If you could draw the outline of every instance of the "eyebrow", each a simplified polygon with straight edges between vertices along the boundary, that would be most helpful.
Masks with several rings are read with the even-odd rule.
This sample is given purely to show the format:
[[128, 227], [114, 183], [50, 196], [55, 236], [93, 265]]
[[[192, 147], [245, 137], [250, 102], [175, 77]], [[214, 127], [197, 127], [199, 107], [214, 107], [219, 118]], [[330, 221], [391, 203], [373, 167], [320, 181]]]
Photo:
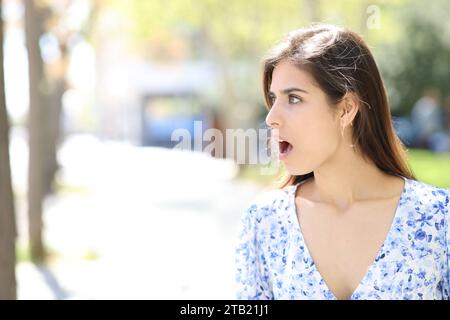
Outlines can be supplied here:
[[[288, 94], [295, 91], [299, 91], [301, 92], [309, 94], [308, 93], [308, 92], [300, 88], [290, 87], [291, 88], [287, 88], [281, 91], [281, 93], [286, 94]], [[271, 91], [269, 91], [269, 94], [275, 94]]]

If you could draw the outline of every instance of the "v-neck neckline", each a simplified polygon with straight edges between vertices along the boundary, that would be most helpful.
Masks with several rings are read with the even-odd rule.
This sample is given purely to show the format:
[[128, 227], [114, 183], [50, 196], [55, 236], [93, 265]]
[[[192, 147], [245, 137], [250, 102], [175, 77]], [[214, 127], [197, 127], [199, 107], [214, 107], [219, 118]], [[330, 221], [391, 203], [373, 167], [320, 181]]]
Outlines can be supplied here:
[[[320, 273], [306, 243], [301, 229], [300, 222], [297, 212], [297, 208], [295, 200], [298, 187], [309, 179], [307, 179], [292, 186], [291, 194], [290, 198], [291, 204], [289, 208], [290, 215], [294, 216], [290, 218], [294, 221], [294, 228], [298, 235], [304, 249], [304, 252], [308, 259], [312, 264], [313, 272], [314, 276], [318, 278], [320, 287], [321, 285], [327, 294], [323, 296], [332, 297], [333, 300], [339, 300], [329, 287]], [[397, 204], [393, 218], [384, 240], [380, 247], [374, 260], [369, 266], [355, 289], [347, 300], [353, 300], [356, 295], [367, 280], [367, 278], [375, 267], [378, 261], [380, 256], [384, 253], [385, 247], [391, 238], [396, 226], [398, 218], [400, 214], [400, 209], [408, 187], [408, 178], [399, 175], [404, 181], [404, 186]]]

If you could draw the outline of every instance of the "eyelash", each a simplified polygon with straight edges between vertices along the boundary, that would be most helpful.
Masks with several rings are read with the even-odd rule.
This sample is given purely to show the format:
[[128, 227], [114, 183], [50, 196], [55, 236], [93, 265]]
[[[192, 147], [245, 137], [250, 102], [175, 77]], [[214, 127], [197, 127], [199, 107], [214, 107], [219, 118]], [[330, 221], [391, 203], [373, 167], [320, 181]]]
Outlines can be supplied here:
[[[297, 104], [303, 101], [302, 100], [300, 97], [294, 95], [290, 95], [288, 96], [289, 98], [289, 103], [292, 104]], [[269, 96], [269, 99], [272, 106], [274, 102], [275, 101], [275, 97], [273, 96]], [[290, 102], [292, 97], [293, 98], [300, 100], [298, 102], [292, 103]]]

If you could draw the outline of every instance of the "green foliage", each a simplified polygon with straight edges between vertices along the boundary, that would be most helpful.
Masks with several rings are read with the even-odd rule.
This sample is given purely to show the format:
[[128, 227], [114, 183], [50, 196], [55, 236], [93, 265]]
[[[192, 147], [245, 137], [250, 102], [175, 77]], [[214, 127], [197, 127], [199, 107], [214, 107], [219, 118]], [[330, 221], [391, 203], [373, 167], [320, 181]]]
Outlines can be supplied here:
[[413, 149], [408, 151], [411, 168], [416, 175], [418, 180], [441, 187], [450, 188], [450, 153], [435, 153], [425, 150]]
[[387, 8], [390, 12], [391, 18], [395, 20], [395, 28], [401, 30], [401, 36], [396, 38], [394, 42], [387, 42], [379, 44], [377, 51], [377, 56], [390, 96], [394, 114], [409, 115], [414, 104], [428, 88], [437, 88], [443, 99], [450, 91], [450, 44], [450, 23], [448, 17], [450, 10], [450, 2], [443, 0], [438, 0], [431, 2], [413, 0], [399, 6]]
[[[138, 0], [109, 0], [108, 10], [112, 8], [126, 17], [129, 34], [141, 48], [151, 56], [152, 50], [163, 53], [169, 50], [177, 50], [178, 47], [168, 45], [175, 39], [181, 39], [187, 47], [185, 59], [213, 59], [220, 64], [231, 65], [226, 61], [241, 61], [253, 66], [247, 71], [245, 92], [252, 92], [253, 88], [259, 88], [259, 74], [254, 66], [270, 46], [288, 31], [316, 22], [330, 23], [346, 26], [362, 34], [373, 51], [385, 81], [394, 115], [409, 115], [411, 108], [426, 88], [433, 87], [437, 88], [443, 96], [450, 92], [450, 20], [447, 15], [450, 10], [450, 0], [435, 0], [431, 2], [419, 0], [344, 0], [340, 1], [318, 0], [288, 0], [284, 1], [268, 0], [231, 0], [227, 1], [205, 0], [154, 0], [150, 1]], [[374, 7], [378, 10], [380, 21], [380, 28], [370, 28], [367, 24], [371, 14], [369, 9]], [[158, 46], [169, 46], [169, 49], [157, 51]], [[246, 100], [253, 100], [249, 97], [242, 96]]]
[[31, 253], [28, 247], [24, 246], [16, 246], [16, 262], [31, 262]]
[[162, 0], [143, 1], [139, 0], [114, 0], [117, 9], [125, 13], [132, 25], [131, 31], [135, 39], [139, 41], [147, 41], [153, 38], [157, 34], [168, 30], [181, 36], [187, 36], [195, 45], [196, 40], [212, 42], [216, 49], [223, 51], [226, 56], [242, 58], [251, 55], [262, 52], [284, 33], [292, 29], [300, 27], [305, 24], [303, 2], [295, 0], [278, 1], [268, 0], [251, 0], [247, 1], [233, 0], [226, 1], [204, 0], [193, 1], [179, 0], [166, 1]]

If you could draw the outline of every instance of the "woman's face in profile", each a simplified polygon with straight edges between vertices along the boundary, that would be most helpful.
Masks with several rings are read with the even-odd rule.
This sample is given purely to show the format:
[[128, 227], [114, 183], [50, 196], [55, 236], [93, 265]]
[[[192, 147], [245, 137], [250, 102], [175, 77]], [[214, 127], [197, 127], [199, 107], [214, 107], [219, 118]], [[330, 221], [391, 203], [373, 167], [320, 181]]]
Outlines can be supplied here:
[[336, 153], [341, 141], [339, 117], [335, 116], [324, 92], [316, 83], [311, 74], [300, 69], [287, 60], [283, 60], [274, 68], [269, 96], [272, 105], [266, 118], [267, 124], [274, 129], [274, 138], [280, 140], [279, 147], [279, 157], [285, 164], [287, 171], [293, 175], [300, 175], [309, 173], [322, 165]]

